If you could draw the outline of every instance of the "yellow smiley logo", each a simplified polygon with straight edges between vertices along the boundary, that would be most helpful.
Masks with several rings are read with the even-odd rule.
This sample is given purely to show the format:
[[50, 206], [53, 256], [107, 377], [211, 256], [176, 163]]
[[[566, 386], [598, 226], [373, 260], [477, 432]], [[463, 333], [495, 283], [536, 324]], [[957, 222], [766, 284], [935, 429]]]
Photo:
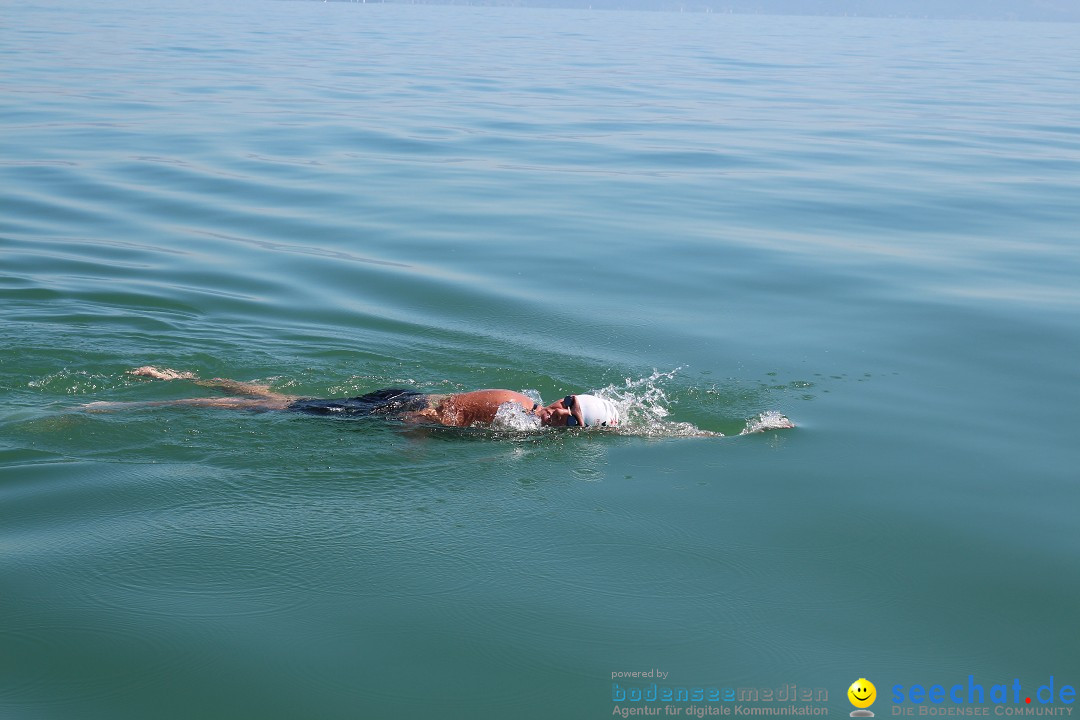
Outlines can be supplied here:
[[857, 708], [866, 708], [873, 704], [876, 698], [876, 688], [872, 683], [864, 678], [860, 678], [851, 685], [848, 690], [848, 697], [853, 706]]

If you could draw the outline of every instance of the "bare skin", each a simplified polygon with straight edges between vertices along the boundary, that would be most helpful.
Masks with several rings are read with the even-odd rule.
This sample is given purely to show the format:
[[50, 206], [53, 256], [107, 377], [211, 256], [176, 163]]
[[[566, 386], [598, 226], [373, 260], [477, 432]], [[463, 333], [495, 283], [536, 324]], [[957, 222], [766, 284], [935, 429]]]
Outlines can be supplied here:
[[[219, 378], [208, 380], [199, 378], [192, 373], [145, 366], [129, 371], [129, 374], [161, 380], [189, 380], [204, 387], [217, 388], [237, 395], [230, 397], [212, 397], [143, 402], [95, 402], [84, 406], [88, 411], [103, 411], [126, 408], [168, 406], [187, 406], [259, 411], [285, 410], [301, 396], [278, 393], [264, 385]], [[535, 406], [534, 400], [523, 394], [503, 389], [487, 389], [464, 393], [430, 396], [431, 407], [402, 415], [401, 420], [420, 423], [427, 422], [457, 427], [491, 424], [500, 406], [508, 402], [517, 403], [527, 412], [532, 412]]]
[[462, 427], [466, 427], [478, 424], [491, 425], [500, 406], [508, 402], [517, 403], [527, 412], [532, 412], [535, 402], [527, 396], [510, 390], [494, 389], [487, 389], [470, 392], [443, 396], [433, 410], [417, 412], [420, 416], [427, 412], [433, 413], [431, 419], [444, 425]]
[[565, 397], [545, 407], [540, 408], [535, 412], [541, 421], [541, 425], [562, 427], [566, 425], [568, 416], [573, 416], [577, 422], [577, 427], [584, 427], [585, 423], [579, 406], [576, 400], [576, 395], [571, 395], [572, 407], [568, 407], [565, 402]]

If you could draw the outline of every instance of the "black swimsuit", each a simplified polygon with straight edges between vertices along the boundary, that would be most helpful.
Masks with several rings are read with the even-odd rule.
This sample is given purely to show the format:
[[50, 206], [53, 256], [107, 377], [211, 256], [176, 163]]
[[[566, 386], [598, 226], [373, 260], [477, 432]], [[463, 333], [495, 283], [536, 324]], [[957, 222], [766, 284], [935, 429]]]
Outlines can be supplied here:
[[286, 410], [309, 414], [351, 417], [378, 415], [394, 416], [426, 409], [430, 406], [429, 395], [412, 390], [397, 388], [386, 388], [352, 398], [333, 398], [329, 399], [303, 398], [296, 400]]

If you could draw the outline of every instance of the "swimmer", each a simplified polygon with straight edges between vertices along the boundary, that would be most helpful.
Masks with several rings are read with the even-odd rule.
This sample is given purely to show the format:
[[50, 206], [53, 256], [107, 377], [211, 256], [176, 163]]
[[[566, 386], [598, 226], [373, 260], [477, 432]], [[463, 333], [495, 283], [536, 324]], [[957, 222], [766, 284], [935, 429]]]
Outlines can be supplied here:
[[129, 374], [161, 380], [189, 380], [200, 386], [220, 389], [235, 395], [228, 397], [209, 397], [147, 402], [96, 402], [83, 406], [86, 410], [99, 411], [137, 407], [178, 406], [208, 407], [258, 411], [288, 411], [338, 417], [385, 416], [416, 423], [428, 422], [454, 427], [492, 424], [500, 407], [508, 403], [519, 405], [525, 413], [533, 414], [540, 408], [540, 404], [524, 394], [508, 390], [488, 389], [462, 393], [438, 395], [397, 388], [382, 389], [358, 397], [325, 399], [309, 398], [275, 392], [265, 385], [218, 378], [208, 380], [197, 377], [194, 373], [145, 366], [129, 371]]
[[543, 425], [559, 427], [610, 427], [618, 425], [620, 418], [618, 410], [612, 402], [604, 398], [588, 394], [570, 395], [548, 406], [535, 410]]

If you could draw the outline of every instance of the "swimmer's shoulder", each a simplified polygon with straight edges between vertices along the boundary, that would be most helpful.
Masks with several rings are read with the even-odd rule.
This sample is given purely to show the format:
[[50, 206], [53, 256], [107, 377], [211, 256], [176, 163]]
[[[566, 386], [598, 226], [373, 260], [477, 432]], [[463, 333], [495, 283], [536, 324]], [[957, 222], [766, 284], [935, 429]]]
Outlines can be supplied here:
[[517, 402], [531, 408], [534, 403], [533, 399], [528, 396], [518, 392], [505, 389], [483, 389], [452, 396], [456, 402], [493, 403], [497, 405], [507, 402]]

